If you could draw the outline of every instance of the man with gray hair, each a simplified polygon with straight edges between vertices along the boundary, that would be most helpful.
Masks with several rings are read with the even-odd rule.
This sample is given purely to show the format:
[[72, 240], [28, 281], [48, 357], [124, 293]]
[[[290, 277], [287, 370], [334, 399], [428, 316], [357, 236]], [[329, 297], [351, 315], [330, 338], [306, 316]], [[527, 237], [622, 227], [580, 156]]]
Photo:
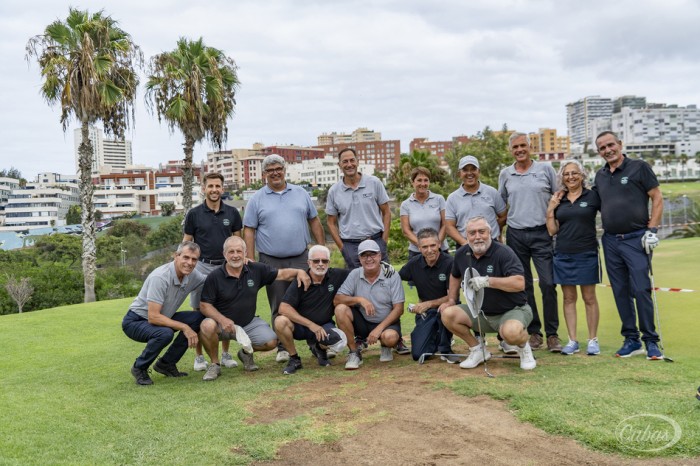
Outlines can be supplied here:
[[[243, 219], [244, 233], [248, 258], [254, 261], [256, 248], [260, 262], [276, 268], [286, 268], [307, 269], [307, 247], [311, 240], [309, 229], [316, 244], [325, 244], [324, 232], [315, 207], [307, 191], [286, 181], [286, 161], [278, 154], [270, 154], [262, 161], [262, 170], [266, 177], [266, 185], [259, 189], [248, 202]], [[289, 284], [281, 280], [266, 288], [271, 313], [271, 322], [277, 316], [280, 304]], [[281, 363], [289, 360], [289, 352], [280, 344], [276, 360]]]
[[508, 206], [506, 244], [511, 247], [523, 265], [527, 300], [533, 312], [533, 318], [527, 329], [530, 336], [530, 346], [534, 349], [542, 348], [543, 341], [540, 320], [534, 293], [534, 282], [530, 263], [531, 259], [537, 271], [543, 304], [543, 313], [548, 349], [552, 352], [561, 352], [562, 348], [557, 332], [559, 323], [556, 285], [553, 279], [553, 250], [552, 239], [548, 232], [546, 224], [546, 211], [552, 195], [558, 189], [555, 172], [550, 164], [534, 161], [530, 155], [530, 141], [527, 134], [515, 132], [509, 137], [509, 148], [516, 162], [501, 171], [499, 177], [499, 192]]
[[[137, 385], [149, 385], [154, 384], [148, 373], [151, 365], [165, 347], [173, 341], [166, 353], [155, 363], [154, 370], [168, 377], [182, 377], [188, 374], [178, 370], [176, 365], [189, 347], [194, 347], [198, 342], [198, 334], [203, 316], [197, 309], [199, 305], [199, 299], [206, 276], [195, 270], [200, 254], [200, 248], [195, 242], [185, 241], [179, 245], [174, 255], [174, 260], [153, 270], [145, 280], [139, 293], [130, 306], [122, 322], [122, 329], [127, 336], [135, 341], [148, 344], [130, 370]], [[179, 308], [191, 292], [194, 311], [177, 312]]]
[[274, 322], [274, 329], [283, 345], [290, 352], [290, 359], [282, 374], [290, 375], [303, 367], [295, 346], [294, 340], [306, 340], [319, 365], [323, 367], [331, 365], [327, 352], [330, 347], [337, 353], [344, 348], [347, 340], [342, 330], [338, 329], [333, 321], [335, 308], [333, 303], [335, 295], [349, 274], [347, 269], [330, 268], [330, 249], [321, 245], [314, 245], [309, 249], [308, 272], [311, 279], [311, 285], [307, 290], [295, 283], [289, 285], [279, 309], [279, 314]]

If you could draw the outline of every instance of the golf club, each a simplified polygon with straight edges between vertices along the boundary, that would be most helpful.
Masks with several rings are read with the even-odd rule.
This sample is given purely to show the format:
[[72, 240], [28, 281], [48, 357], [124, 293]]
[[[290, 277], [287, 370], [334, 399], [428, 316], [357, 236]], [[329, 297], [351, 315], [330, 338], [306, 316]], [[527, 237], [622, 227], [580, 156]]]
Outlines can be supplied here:
[[660, 317], [657, 300], [656, 290], [653, 271], [652, 262], [652, 256], [653, 254], [650, 250], [648, 254], [649, 269], [649, 273], [651, 285], [652, 296], [656, 325], [657, 332], [659, 336], [659, 341], [658, 343], [663, 353], [663, 359], [668, 362], [674, 362], [674, 360], [666, 355], [665, 349], [663, 343], [663, 338], [662, 334], [660, 321]]
[[464, 357], [468, 357], [468, 354], [445, 353], [444, 353], [424, 353], [419, 357], [418, 361], [417, 359], [418, 364], [424, 364], [426, 358], [432, 356], [453, 356]]
[[[470, 307], [471, 313], [474, 319], [476, 319], [479, 332], [480, 335], [484, 335], [482, 331], [481, 324], [479, 317], [479, 313], [481, 312], [481, 302], [477, 307], [477, 292], [475, 292], [468, 287], [468, 282], [472, 277], [479, 276], [477, 271], [471, 267], [471, 259], [470, 263], [466, 270], [466, 275], [462, 283], [462, 290], [466, 300], [468, 301], [468, 307]], [[480, 343], [484, 365], [484, 369], [488, 378], [495, 378], [495, 376], [488, 371], [485, 345], [485, 337], [482, 337], [482, 342]], [[483, 290], [479, 290], [481, 294], [483, 301]], [[470, 297], [470, 290], [472, 296]]]

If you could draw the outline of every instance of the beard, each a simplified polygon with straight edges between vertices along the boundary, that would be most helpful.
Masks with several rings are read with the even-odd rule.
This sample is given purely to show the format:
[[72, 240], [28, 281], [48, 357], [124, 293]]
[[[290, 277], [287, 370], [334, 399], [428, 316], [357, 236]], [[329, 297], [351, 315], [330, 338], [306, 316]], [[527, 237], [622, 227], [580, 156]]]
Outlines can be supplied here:
[[492, 240], [490, 237], [488, 240], [477, 240], [470, 244], [470, 246], [473, 252], [479, 255], [483, 255], [489, 248], [491, 246]]

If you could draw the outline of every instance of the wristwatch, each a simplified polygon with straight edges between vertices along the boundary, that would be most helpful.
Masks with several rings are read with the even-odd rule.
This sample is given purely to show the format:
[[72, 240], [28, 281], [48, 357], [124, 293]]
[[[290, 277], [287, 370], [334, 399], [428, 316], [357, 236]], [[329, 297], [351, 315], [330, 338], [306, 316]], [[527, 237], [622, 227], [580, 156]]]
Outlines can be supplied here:
[[658, 228], [656, 227], [652, 227], [648, 228], [648, 230], [655, 234], [659, 233], [658, 232]]

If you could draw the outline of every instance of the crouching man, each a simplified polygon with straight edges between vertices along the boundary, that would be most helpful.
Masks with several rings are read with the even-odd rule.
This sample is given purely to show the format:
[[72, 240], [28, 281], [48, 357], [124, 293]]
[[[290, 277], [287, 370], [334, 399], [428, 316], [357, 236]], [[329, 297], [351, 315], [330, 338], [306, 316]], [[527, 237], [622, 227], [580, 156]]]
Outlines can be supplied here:
[[305, 340], [316, 358], [320, 366], [330, 366], [327, 351], [331, 347], [336, 353], [343, 350], [347, 341], [345, 334], [333, 323], [334, 309], [333, 301], [337, 292], [349, 274], [349, 270], [343, 269], [329, 268], [330, 252], [326, 246], [315, 245], [308, 251], [308, 273], [311, 279], [311, 285], [307, 290], [295, 283], [291, 284], [285, 294], [274, 322], [274, 328], [282, 344], [290, 354], [290, 359], [282, 373], [287, 375], [292, 374], [303, 367], [294, 342], [296, 340]]
[[520, 367], [525, 370], [532, 370], [537, 366], [529, 344], [529, 336], [526, 329], [533, 317], [531, 308], [527, 303], [523, 266], [513, 251], [507, 246], [492, 240], [490, 226], [484, 217], [478, 216], [468, 220], [466, 226], [467, 244], [456, 250], [450, 281], [448, 301], [440, 306], [443, 324], [456, 335], [463, 339], [470, 347], [470, 354], [459, 366], [466, 369], [474, 368], [491, 358], [491, 353], [482, 349], [481, 345], [469, 330], [479, 328], [479, 324], [472, 321], [467, 305], [455, 305], [461, 288], [462, 279], [468, 267], [474, 268], [480, 276], [469, 279], [468, 285], [475, 293], [483, 289], [483, 312], [478, 315], [482, 332], [498, 332], [508, 344], [516, 346], [520, 359]]
[[189, 311], [177, 312], [188, 295], [192, 293], [191, 303], [196, 307], [199, 303], [199, 298], [206, 276], [195, 270], [200, 254], [200, 248], [195, 242], [185, 241], [179, 245], [172, 261], [153, 270], [146, 279], [138, 295], [132, 303], [122, 322], [122, 329], [129, 338], [147, 345], [132, 367], [131, 372], [137, 385], [149, 385], [154, 384], [148, 373], [148, 369], [167, 345], [173, 342], [165, 353], [154, 365], [154, 370], [168, 377], [180, 377], [188, 375], [178, 370], [176, 365], [189, 347], [195, 347], [198, 341], [198, 333], [203, 317], [198, 311]]

